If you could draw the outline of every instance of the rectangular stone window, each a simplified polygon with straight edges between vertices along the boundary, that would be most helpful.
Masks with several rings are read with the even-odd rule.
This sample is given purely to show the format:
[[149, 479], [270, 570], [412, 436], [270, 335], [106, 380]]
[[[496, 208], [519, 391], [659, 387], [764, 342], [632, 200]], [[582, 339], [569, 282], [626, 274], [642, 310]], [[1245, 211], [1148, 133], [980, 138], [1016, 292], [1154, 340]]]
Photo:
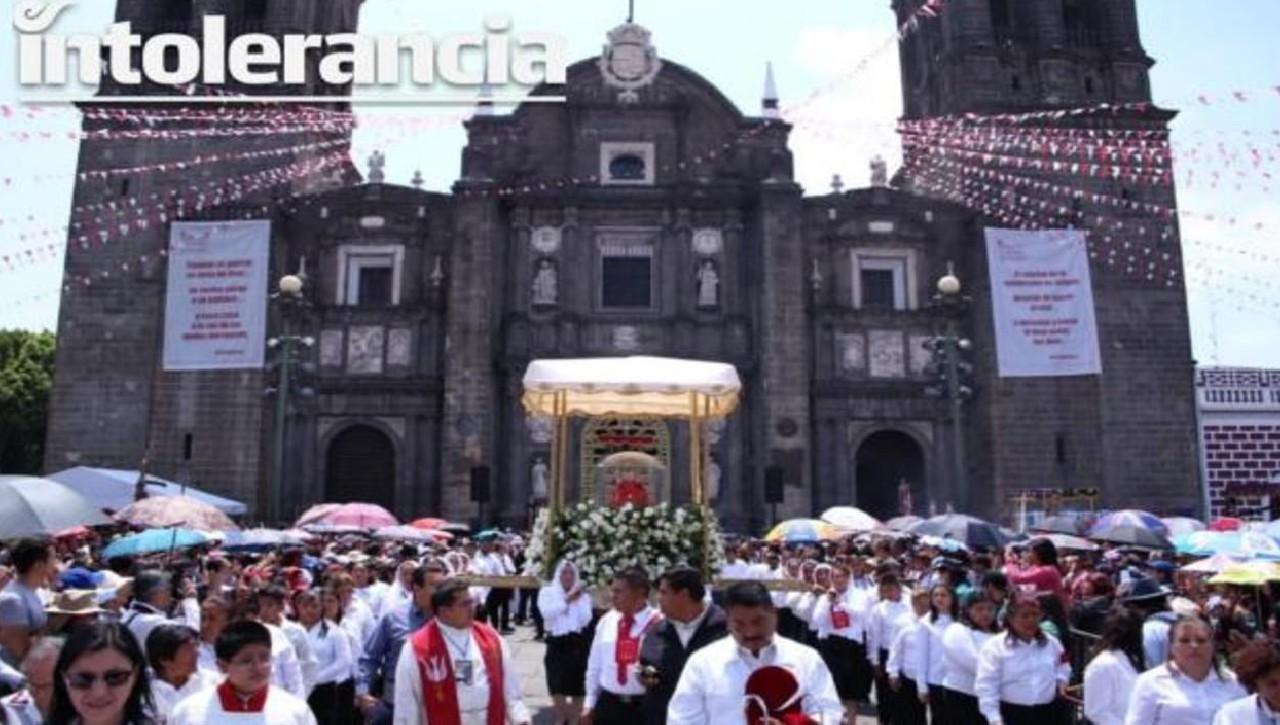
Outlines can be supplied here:
[[400, 304], [401, 278], [403, 259], [403, 248], [398, 246], [382, 247], [351, 247], [343, 247], [340, 252], [340, 261], [337, 304], [347, 306], [376, 307], [394, 306]]
[[649, 309], [652, 304], [652, 257], [640, 257], [604, 256], [601, 262], [601, 305], [609, 309]]
[[867, 255], [858, 252], [854, 258], [855, 308], [878, 311], [906, 310], [911, 308], [913, 282], [911, 273], [914, 266], [910, 257], [906, 254], [891, 256]]

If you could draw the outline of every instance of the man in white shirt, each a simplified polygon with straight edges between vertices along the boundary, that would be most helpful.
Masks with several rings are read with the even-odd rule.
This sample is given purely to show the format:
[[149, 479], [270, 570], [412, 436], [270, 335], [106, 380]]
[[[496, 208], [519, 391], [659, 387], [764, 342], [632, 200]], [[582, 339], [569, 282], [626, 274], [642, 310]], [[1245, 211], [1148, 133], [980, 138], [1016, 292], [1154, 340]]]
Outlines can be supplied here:
[[351, 575], [353, 580], [354, 588], [353, 595], [361, 601], [369, 610], [374, 621], [383, 613], [384, 600], [391, 587], [377, 579], [366, 555], [360, 554], [352, 557]]
[[603, 616], [597, 624], [588, 659], [585, 687], [584, 707], [580, 720], [581, 725], [633, 725], [642, 721], [642, 698], [646, 691], [640, 677], [640, 651], [643, 637], [655, 628], [663, 617], [648, 605], [650, 582], [646, 573], [638, 568], [632, 568], [616, 576], [611, 585], [613, 608]]
[[761, 667], [776, 666], [791, 671], [800, 687], [793, 699], [807, 716], [824, 725], [839, 725], [845, 714], [829, 670], [815, 650], [776, 634], [777, 614], [768, 591], [758, 582], [744, 582], [733, 586], [725, 593], [724, 602], [731, 636], [710, 644], [693, 654], [686, 664], [668, 708], [667, 725], [742, 725], [745, 721], [746, 689], [748, 677]]
[[124, 612], [121, 621], [130, 631], [141, 646], [145, 643], [152, 629], [162, 624], [171, 622], [167, 612], [173, 603], [172, 580], [169, 573], [161, 570], [144, 570], [137, 575], [133, 584], [134, 600]]
[[517, 725], [530, 725], [531, 715], [521, 698], [521, 687], [515, 667], [505, 643], [494, 629], [474, 619], [475, 605], [464, 582], [448, 580], [430, 595], [435, 618], [411, 636], [402, 649], [396, 668], [394, 725], [425, 725], [438, 723], [462, 725], [485, 725], [497, 719]]

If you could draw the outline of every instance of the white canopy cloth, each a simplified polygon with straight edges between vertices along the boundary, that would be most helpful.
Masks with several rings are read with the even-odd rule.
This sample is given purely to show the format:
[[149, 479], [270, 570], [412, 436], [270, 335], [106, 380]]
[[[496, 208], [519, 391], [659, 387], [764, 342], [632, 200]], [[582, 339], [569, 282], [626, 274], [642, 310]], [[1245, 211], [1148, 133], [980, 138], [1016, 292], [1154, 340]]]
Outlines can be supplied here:
[[528, 414], [548, 416], [648, 415], [685, 418], [724, 418], [737, 407], [742, 385], [735, 366], [723, 363], [652, 357], [539, 360], [531, 362], [525, 373], [523, 403]]

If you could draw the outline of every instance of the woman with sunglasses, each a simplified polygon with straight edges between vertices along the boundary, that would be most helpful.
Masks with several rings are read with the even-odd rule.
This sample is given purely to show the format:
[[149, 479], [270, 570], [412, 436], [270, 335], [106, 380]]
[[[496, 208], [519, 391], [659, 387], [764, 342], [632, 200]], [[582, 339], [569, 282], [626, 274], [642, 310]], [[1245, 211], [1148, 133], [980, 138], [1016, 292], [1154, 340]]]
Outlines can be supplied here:
[[146, 662], [142, 650], [131, 633], [119, 623], [100, 622], [74, 631], [66, 641], [55, 666], [53, 699], [47, 725], [152, 725], [153, 721], [148, 714], [153, 706], [145, 671]]

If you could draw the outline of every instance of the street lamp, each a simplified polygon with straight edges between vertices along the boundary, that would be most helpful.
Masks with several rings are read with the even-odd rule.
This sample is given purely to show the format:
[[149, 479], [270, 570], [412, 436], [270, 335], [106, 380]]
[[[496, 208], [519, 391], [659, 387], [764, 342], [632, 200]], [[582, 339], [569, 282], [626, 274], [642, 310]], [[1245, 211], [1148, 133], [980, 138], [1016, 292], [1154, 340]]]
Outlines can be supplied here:
[[278, 292], [271, 297], [279, 305], [281, 334], [267, 341], [268, 347], [277, 352], [278, 380], [275, 390], [276, 396], [273, 461], [270, 485], [270, 501], [269, 514], [272, 522], [281, 523], [283, 516], [283, 493], [285, 481], [285, 458], [288, 397], [291, 385], [290, 379], [295, 347], [309, 348], [314, 345], [314, 338], [289, 334], [289, 319], [293, 310], [306, 306], [306, 300], [303, 295], [304, 281], [301, 276], [290, 274], [282, 277], [278, 283]]
[[936, 282], [937, 293], [933, 297], [931, 306], [946, 315], [946, 330], [943, 336], [926, 341], [925, 348], [934, 353], [935, 361], [931, 367], [944, 387], [930, 386], [925, 393], [948, 398], [953, 435], [952, 450], [953, 480], [958, 501], [963, 511], [970, 505], [965, 465], [962, 417], [962, 402], [973, 395], [973, 389], [964, 383], [962, 378], [972, 372], [972, 366], [964, 360], [962, 354], [972, 349], [972, 342], [960, 335], [959, 322], [972, 300], [962, 294], [963, 286], [954, 269], [954, 263], [948, 262], [946, 274]]

